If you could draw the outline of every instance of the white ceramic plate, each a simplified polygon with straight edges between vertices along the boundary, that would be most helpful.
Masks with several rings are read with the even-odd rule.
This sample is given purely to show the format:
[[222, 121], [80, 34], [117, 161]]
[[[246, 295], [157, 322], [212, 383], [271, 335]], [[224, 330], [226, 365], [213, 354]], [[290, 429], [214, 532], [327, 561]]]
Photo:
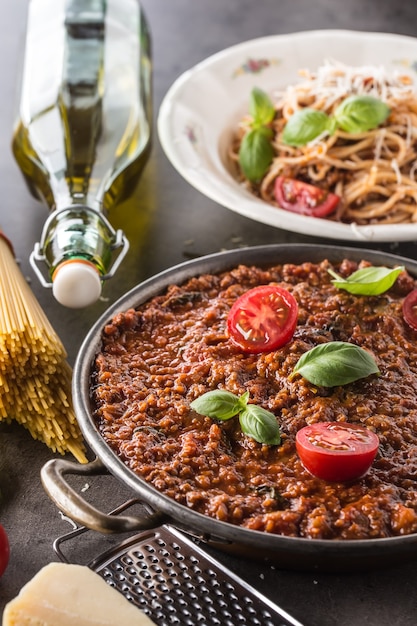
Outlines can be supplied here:
[[195, 188], [216, 202], [240, 214], [260, 222], [289, 231], [315, 236], [344, 240], [391, 242], [417, 240], [417, 224], [361, 226], [343, 224], [296, 214], [276, 208], [252, 196], [235, 181], [226, 166], [226, 149], [238, 121], [248, 108], [251, 89], [256, 86], [270, 93], [300, 80], [298, 72], [304, 68], [315, 70], [327, 60], [334, 60], [353, 66], [369, 65], [384, 66], [390, 72], [408, 73], [415, 80], [417, 76], [417, 39], [401, 35], [335, 30], [321, 30], [260, 38], [239, 44], [213, 55], [179, 77], [168, 91], [160, 107], [158, 118], [158, 134], [165, 153], [178, 172]]

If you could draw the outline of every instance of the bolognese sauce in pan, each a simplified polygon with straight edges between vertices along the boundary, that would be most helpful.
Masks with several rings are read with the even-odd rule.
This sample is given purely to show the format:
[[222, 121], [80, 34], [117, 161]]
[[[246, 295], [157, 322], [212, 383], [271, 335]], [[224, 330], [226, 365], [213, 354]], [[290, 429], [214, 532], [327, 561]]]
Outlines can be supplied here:
[[[116, 314], [102, 330], [101, 347], [92, 367], [91, 388], [95, 424], [105, 441], [130, 469], [166, 496], [183, 505], [212, 518], [259, 531], [294, 537], [349, 540], [403, 535], [417, 532], [417, 332], [404, 318], [403, 301], [417, 286], [415, 279], [402, 269], [392, 286], [379, 295], [352, 294], [334, 284], [335, 271], [343, 280], [370, 263], [345, 260], [341, 264], [322, 263], [282, 264], [267, 268], [243, 265], [218, 274], [202, 274], [172, 287], [135, 308]], [[379, 444], [368, 472], [346, 480], [323, 479], [307, 470], [296, 448], [296, 434], [308, 425], [331, 422], [362, 427], [378, 436]], [[292, 297], [283, 299], [297, 306], [297, 323], [283, 345], [260, 351], [248, 350], [230, 334], [230, 312], [238, 299], [250, 290], [272, 284]], [[295, 370], [304, 354], [331, 343], [363, 350], [375, 364], [373, 372], [345, 384], [315, 384]], [[249, 436], [243, 427], [237, 411], [244, 406], [237, 401], [236, 415], [221, 419], [198, 412], [190, 406], [205, 394], [220, 390], [253, 405], [274, 416], [280, 433], [279, 442], [273, 446]], [[258, 339], [263, 327], [257, 320], [256, 325]], [[244, 332], [249, 318], [243, 317]]]

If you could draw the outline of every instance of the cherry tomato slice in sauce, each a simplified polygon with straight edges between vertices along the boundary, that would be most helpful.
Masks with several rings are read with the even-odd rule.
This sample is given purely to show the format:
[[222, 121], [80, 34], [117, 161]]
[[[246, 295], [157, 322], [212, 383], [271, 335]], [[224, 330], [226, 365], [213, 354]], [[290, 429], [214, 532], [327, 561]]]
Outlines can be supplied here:
[[0, 523], [0, 577], [2, 576], [6, 569], [9, 561], [10, 551], [8, 537], [4, 528]]
[[362, 477], [369, 469], [376, 455], [379, 444], [378, 435], [361, 425], [341, 422], [319, 422], [306, 426], [298, 431], [296, 437], [296, 448], [301, 461], [304, 466], [310, 473], [319, 478], [330, 482], [349, 481]]
[[417, 289], [413, 289], [405, 298], [403, 302], [403, 308], [402, 306], [404, 320], [412, 329], [417, 330]]
[[295, 179], [279, 176], [275, 182], [275, 197], [277, 202], [281, 208], [297, 213], [309, 216], [322, 217], [329, 215], [335, 210], [340, 200], [339, 196], [310, 184]]
[[255, 353], [272, 351], [284, 345], [290, 341], [296, 328], [298, 315], [298, 304], [293, 295], [285, 289], [275, 285], [262, 285], [249, 290], [237, 299], [230, 310], [227, 321], [228, 332], [233, 342], [246, 352]]

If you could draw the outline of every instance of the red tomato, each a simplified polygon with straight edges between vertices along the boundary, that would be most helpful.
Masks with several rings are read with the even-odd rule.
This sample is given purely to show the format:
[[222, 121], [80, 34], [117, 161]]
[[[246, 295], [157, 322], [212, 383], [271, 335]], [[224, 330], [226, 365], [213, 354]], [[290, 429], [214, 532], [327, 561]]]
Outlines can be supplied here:
[[293, 295], [285, 289], [275, 285], [265, 285], [251, 289], [238, 298], [230, 310], [227, 321], [228, 332], [233, 342], [246, 352], [253, 353], [272, 351], [286, 344], [292, 337], [296, 327], [298, 315], [298, 305]]
[[0, 523], [0, 577], [2, 576], [6, 569], [9, 561], [10, 551], [8, 539], [6, 532], [3, 526]]
[[404, 299], [402, 308], [403, 312], [403, 316], [406, 322], [412, 329], [417, 330], [417, 289], [413, 289]]
[[335, 194], [295, 179], [279, 176], [275, 182], [275, 197], [280, 207], [287, 210], [305, 215], [317, 217], [324, 217], [334, 212], [341, 198]]
[[304, 427], [298, 431], [296, 437], [296, 446], [298, 454], [304, 466], [310, 473], [319, 478], [328, 481], [348, 481], [360, 478], [368, 471], [376, 455], [379, 444], [378, 435], [360, 425], [341, 422], [320, 422]]

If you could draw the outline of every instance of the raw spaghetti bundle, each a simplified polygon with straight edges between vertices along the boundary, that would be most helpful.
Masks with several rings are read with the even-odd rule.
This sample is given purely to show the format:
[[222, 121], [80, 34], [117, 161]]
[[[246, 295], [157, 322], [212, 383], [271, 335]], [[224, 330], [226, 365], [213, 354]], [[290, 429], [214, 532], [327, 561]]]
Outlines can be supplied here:
[[70, 388], [72, 372], [64, 346], [51, 325], [22, 274], [15, 260], [11, 244], [0, 230], [0, 420], [10, 421], [15, 420], [26, 428], [34, 438], [43, 442], [52, 450], [61, 454], [72, 453], [79, 462], [83, 463], [87, 461], [83, 439], [73, 411]]

